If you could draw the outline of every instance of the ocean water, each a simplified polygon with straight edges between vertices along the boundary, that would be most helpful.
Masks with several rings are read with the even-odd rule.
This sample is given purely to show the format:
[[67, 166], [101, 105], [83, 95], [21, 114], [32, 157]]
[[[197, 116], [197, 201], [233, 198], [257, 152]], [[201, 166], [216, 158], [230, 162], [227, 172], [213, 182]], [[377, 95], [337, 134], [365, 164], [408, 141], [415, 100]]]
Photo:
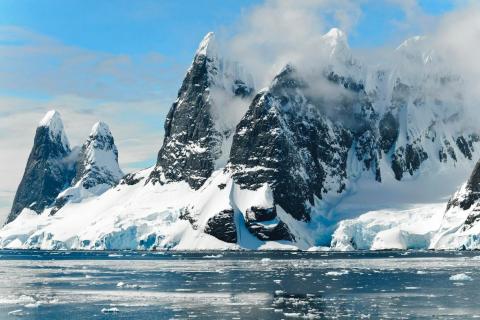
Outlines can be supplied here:
[[480, 252], [365, 252], [345, 253], [323, 252], [144, 252], [86, 252], [0, 251], [0, 319], [203, 319], [471, 319], [480, 317]]

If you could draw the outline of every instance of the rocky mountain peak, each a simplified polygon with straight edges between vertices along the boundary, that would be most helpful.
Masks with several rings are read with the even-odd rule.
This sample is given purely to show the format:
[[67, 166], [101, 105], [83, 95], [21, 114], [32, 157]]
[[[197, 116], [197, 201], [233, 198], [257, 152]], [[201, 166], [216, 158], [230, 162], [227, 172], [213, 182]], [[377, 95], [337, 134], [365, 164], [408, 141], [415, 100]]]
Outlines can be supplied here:
[[93, 196], [98, 196], [117, 184], [124, 175], [118, 163], [118, 151], [112, 134], [107, 124], [103, 122], [97, 122], [94, 125], [88, 138], [81, 148], [76, 165], [76, 175], [70, 187], [59, 194], [52, 206], [49, 214], [53, 215], [69, 202], [79, 202], [86, 198]]
[[123, 175], [118, 163], [118, 150], [115, 144], [113, 136], [107, 124], [103, 122], [95, 123], [87, 140], [82, 147], [79, 160], [77, 167], [77, 174], [74, 183], [81, 182], [84, 188], [88, 189], [100, 184], [107, 184], [113, 186], [120, 180]]
[[201, 42], [196, 52], [196, 55], [211, 56], [216, 55], [217, 51], [217, 46], [215, 38], [215, 34], [212, 32], [208, 32], [205, 36]]
[[[158, 155], [157, 164], [148, 181], [164, 183], [176, 181], [185, 181], [194, 189], [200, 188], [216, 167], [217, 160], [225, 157], [225, 153], [229, 151], [228, 142], [237, 123], [236, 118], [243, 116], [242, 100], [248, 101], [253, 92], [251, 79], [239, 64], [223, 59], [216, 51], [215, 35], [209, 32], [201, 42], [190, 67], [179, 90], [177, 99], [173, 104], [165, 120], [165, 136], [163, 145]], [[232, 114], [236, 115], [231, 119]]]
[[60, 141], [65, 147], [69, 147], [69, 142], [67, 137], [65, 133], [63, 122], [61, 116], [59, 112], [55, 110], [49, 110], [45, 115], [39, 123], [37, 127], [42, 127], [47, 129], [49, 133], [50, 138], [54, 141]]
[[40, 122], [35, 134], [34, 142], [25, 170], [22, 180], [17, 190], [11, 212], [7, 219], [7, 223], [12, 221], [20, 214], [23, 209], [27, 208], [39, 213], [53, 202], [56, 196], [70, 184], [75, 173], [74, 168], [70, 160], [71, 152], [60, 115], [57, 111], [51, 111], [48, 112]]

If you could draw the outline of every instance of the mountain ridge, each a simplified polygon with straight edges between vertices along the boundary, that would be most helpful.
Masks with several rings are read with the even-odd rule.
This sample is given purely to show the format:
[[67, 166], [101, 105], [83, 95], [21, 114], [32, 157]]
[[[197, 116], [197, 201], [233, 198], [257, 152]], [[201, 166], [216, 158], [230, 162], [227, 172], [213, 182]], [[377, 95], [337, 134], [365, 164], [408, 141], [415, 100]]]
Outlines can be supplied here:
[[[407, 194], [404, 186], [419, 186], [438, 172], [445, 177], [451, 172], [457, 174], [459, 166], [473, 166], [473, 160], [479, 157], [479, 132], [462, 127], [463, 106], [459, 97], [432, 93], [439, 91], [458, 92], [459, 81], [455, 76], [445, 77], [439, 68], [421, 69], [416, 76], [402, 71], [403, 59], [394, 67], [369, 70], [351, 55], [345, 33], [335, 28], [324, 35], [327, 59], [311, 73], [288, 63], [264, 89], [256, 90], [252, 76], [238, 63], [230, 61], [218, 50], [214, 33], [208, 33], [200, 44], [165, 121], [165, 137], [155, 167], [123, 176], [118, 165], [118, 154], [108, 127], [98, 124], [92, 129], [106, 133], [102, 143], [108, 146], [114, 178], [103, 181], [101, 192], [87, 193], [89, 186], [79, 185], [88, 165], [78, 162], [75, 183], [60, 194], [53, 206], [35, 218], [27, 211], [0, 231], [0, 246], [76, 249], [209, 249], [256, 249], [307, 248], [329, 244], [328, 237], [333, 237], [332, 246], [337, 249], [386, 248], [391, 244], [387, 239], [402, 239], [401, 246], [428, 246], [434, 231], [428, 230], [420, 235], [403, 228], [405, 220], [394, 222], [375, 220], [378, 231], [371, 231], [364, 212], [384, 210], [375, 198], [376, 193], [386, 189], [393, 198], [396, 192]], [[404, 54], [406, 60], [421, 67], [435, 63], [435, 58], [412, 60], [410, 54]], [[359, 204], [348, 202], [363, 191], [366, 196]], [[88, 139], [79, 158], [87, 159]], [[95, 171], [91, 178], [95, 181], [103, 176]], [[85, 212], [85, 221], [78, 221], [79, 212]], [[409, 51], [411, 41], [400, 48]], [[403, 204], [419, 204], [412, 199]]]

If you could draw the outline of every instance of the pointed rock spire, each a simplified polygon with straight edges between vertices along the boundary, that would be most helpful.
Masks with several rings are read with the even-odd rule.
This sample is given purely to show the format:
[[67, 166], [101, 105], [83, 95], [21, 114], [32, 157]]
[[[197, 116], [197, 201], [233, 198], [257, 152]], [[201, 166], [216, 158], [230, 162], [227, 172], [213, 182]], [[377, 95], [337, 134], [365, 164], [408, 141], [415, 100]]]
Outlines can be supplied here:
[[217, 45], [215, 39], [215, 34], [212, 32], [208, 32], [205, 36], [201, 42], [196, 52], [196, 55], [201, 55], [208, 56], [215, 55], [217, 50]]
[[50, 215], [54, 215], [64, 206], [70, 202], [79, 202], [86, 198], [93, 196], [98, 196], [117, 184], [124, 175], [118, 164], [118, 151], [112, 134], [107, 124], [103, 122], [97, 122], [92, 128], [91, 132], [87, 140], [83, 145], [80, 152], [76, 166], [76, 175], [70, 187], [58, 195], [50, 211]]
[[215, 169], [216, 162], [228, 148], [223, 148], [223, 143], [227, 140], [226, 135], [232, 134], [235, 124], [231, 127], [219, 129], [217, 124], [223, 122], [219, 119], [227, 112], [228, 105], [226, 97], [243, 99], [248, 97], [253, 93], [252, 82], [238, 64], [224, 60], [217, 52], [214, 33], [208, 33], [201, 42], [194, 58], [193, 62], [184, 79], [177, 98], [166, 117], [164, 143], [158, 155], [156, 168], [152, 172], [148, 181], [155, 183], [166, 183], [176, 181], [186, 181], [192, 188], [199, 189]]
[[74, 183], [75, 184], [80, 182], [84, 188], [88, 189], [100, 184], [106, 184], [111, 186], [116, 185], [123, 176], [123, 173], [120, 168], [118, 162], [118, 150], [114, 142], [113, 136], [107, 124], [103, 122], [97, 122], [92, 128], [91, 132], [87, 140], [82, 147], [81, 153], [77, 167], [77, 172]]
[[16, 193], [11, 211], [7, 219], [7, 223], [13, 221], [20, 213], [24, 208], [28, 208], [39, 213], [46, 207], [52, 203], [58, 194], [68, 186], [74, 175], [74, 170], [69, 160], [71, 154], [71, 150], [65, 133], [60, 115], [57, 111], [52, 110], [48, 112], [40, 122], [35, 134], [34, 143], [25, 170], [23, 177]]

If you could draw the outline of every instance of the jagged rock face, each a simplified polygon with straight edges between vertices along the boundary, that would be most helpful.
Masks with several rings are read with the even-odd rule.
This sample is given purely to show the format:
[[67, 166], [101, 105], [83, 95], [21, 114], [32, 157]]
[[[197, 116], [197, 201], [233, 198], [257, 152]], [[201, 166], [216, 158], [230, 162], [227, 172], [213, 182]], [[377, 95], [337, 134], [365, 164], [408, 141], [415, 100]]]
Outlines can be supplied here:
[[213, 236], [222, 241], [229, 243], [237, 243], [237, 234], [234, 216], [234, 209], [227, 209], [220, 212], [208, 220], [204, 230], [204, 232]]
[[[347, 181], [347, 162], [348, 154], [355, 140], [360, 160], [372, 168], [376, 168], [376, 154], [370, 150], [374, 137], [368, 125], [360, 125], [354, 129], [348, 129], [339, 121], [331, 121], [322, 110], [330, 110], [329, 106], [323, 105], [318, 101], [314, 102], [304, 94], [308, 84], [298, 78], [295, 69], [288, 65], [276, 78], [270, 88], [256, 96], [247, 113], [237, 127], [230, 155], [230, 164], [235, 182], [243, 188], [255, 190], [266, 183], [272, 188], [275, 202], [296, 219], [306, 221], [310, 220], [310, 206], [314, 204], [315, 197], [321, 199], [324, 193], [333, 192], [341, 193], [345, 189]], [[351, 107], [355, 104], [339, 104], [340, 109]], [[354, 115], [363, 117], [365, 124], [369, 123], [361, 112]], [[349, 91], [349, 84], [337, 81]], [[360, 110], [366, 111], [367, 105], [361, 105]]]
[[75, 174], [75, 169], [69, 156], [71, 156], [71, 150], [63, 129], [62, 121], [58, 112], [51, 111], [45, 117], [40, 124], [36, 131], [33, 147], [30, 154], [22, 180], [17, 190], [11, 212], [8, 217], [7, 223], [13, 221], [20, 213], [24, 208], [28, 208], [39, 213], [53, 202], [59, 193], [65, 189], [71, 182]]
[[[478, 134], [465, 132], [461, 135], [455, 136], [447, 135], [448, 131], [461, 131], [457, 129], [444, 129], [448, 126], [458, 124], [458, 110], [443, 113], [435, 111], [435, 107], [439, 108], [452, 102], [446, 102], [429, 96], [421, 85], [408, 85], [397, 79], [392, 89], [391, 103], [379, 122], [379, 146], [383, 152], [391, 157], [391, 167], [397, 180], [401, 180], [408, 175], [413, 176], [427, 160], [445, 163], [458, 161], [461, 157], [471, 160], [475, 143], [479, 141]], [[436, 153], [428, 153], [430, 149], [438, 149]], [[441, 84], [437, 84], [440, 90], [442, 90]], [[449, 91], [448, 87], [443, 90]]]
[[379, 142], [380, 146], [384, 153], [388, 153], [392, 148], [397, 140], [399, 133], [399, 128], [398, 119], [395, 118], [391, 112], [387, 112], [382, 118], [379, 123], [379, 130], [380, 138]]
[[478, 161], [475, 166], [473, 171], [470, 177], [465, 185], [448, 201], [447, 207], [447, 211], [454, 207], [459, 207], [464, 210], [470, 209], [480, 198], [480, 161]]
[[235, 67], [217, 56], [215, 50], [215, 45], [212, 33], [208, 34], [201, 44], [179, 91], [177, 99], [170, 109], [165, 122], [165, 136], [163, 145], [158, 155], [157, 164], [148, 181], [164, 183], [172, 181], [185, 181], [194, 189], [200, 188], [213, 171], [215, 167], [215, 160], [220, 158], [222, 151], [222, 142], [230, 136], [233, 130], [220, 131], [216, 125], [213, 113], [214, 104], [212, 90], [220, 90], [231, 97], [247, 97], [252, 94], [253, 88], [241, 79], [236, 78], [237, 74], [228, 69]]
[[260, 240], [267, 241], [277, 241], [279, 240], [294, 241], [295, 237], [291, 233], [287, 225], [277, 217], [276, 207], [264, 208], [253, 206], [246, 211], [245, 224], [248, 230]]
[[118, 150], [115, 144], [113, 136], [108, 127], [105, 123], [99, 122], [92, 127], [92, 131], [82, 148], [77, 166], [77, 172], [73, 184], [80, 182], [85, 189], [89, 189], [100, 184], [106, 184], [112, 186], [117, 184], [123, 175], [118, 163]]
[[[107, 124], [99, 122], [94, 125], [90, 134], [87, 140], [83, 145], [80, 152], [76, 166], [76, 174], [71, 186], [59, 195], [54, 202], [50, 214], [53, 215], [70, 201], [79, 201], [89, 195], [99, 195], [108, 189], [118, 184], [123, 175], [118, 163], [118, 150], [115, 144], [113, 136]], [[126, 181], [132, 181], [128, 177]], [[85, 192], [80, 191], [85, 190]]]

